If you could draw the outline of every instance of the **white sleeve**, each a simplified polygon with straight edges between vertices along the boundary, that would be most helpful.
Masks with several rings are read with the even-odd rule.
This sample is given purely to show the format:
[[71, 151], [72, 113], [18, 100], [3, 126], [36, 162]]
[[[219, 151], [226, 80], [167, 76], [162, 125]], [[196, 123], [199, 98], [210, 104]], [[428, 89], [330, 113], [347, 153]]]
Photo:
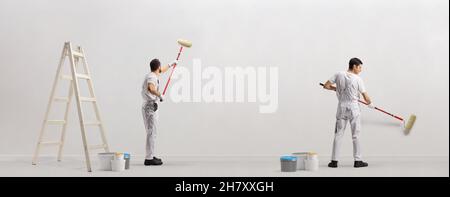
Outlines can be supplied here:
[[366, 91], [366, 90], [363, 80], [361, 78], [357, 81], [359, 81], [358, 85], [358, 89], [360, 93], [365, 93]]
[[157, 82], [157, 78], [149, 76], [148, 78], [147, 76], [147, 84], [153, 84], [156, 88], [158, 86]]

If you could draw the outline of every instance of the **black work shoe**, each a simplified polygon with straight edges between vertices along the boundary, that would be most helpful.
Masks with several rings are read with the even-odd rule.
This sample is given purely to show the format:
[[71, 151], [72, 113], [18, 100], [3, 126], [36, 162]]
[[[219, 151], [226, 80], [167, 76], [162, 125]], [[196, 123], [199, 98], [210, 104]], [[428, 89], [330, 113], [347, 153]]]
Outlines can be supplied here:
[[162, 161], [160, 158], [154, 157], [152, 158], [156, 160]]
[[366, 167], [368, 166], [368, 163], [361, 161], [356, 161], [355, 160], [354, 165], [355, 168]]
[[146, 159], [144, 163], [144, 165], [148, 166], [151, 165], [161, 165], [163, 164], [161, 160], [152, 159], [150, 160]]
[[338, 166], [338, 161], [331, 160], [331, 161], [328, 165], [328, 167], [333, 168], [337, 168]]

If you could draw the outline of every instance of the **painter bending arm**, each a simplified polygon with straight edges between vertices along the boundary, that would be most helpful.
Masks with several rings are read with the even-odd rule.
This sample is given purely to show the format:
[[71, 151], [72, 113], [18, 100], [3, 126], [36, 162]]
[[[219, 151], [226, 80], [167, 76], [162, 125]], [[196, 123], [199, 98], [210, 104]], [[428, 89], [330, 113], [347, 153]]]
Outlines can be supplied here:
[[336, 87], [334, 85], [333, 87], [332, 81], [331, 83], [328, 79], [328, 82], [327, 80], [323, 87], [324, 89], [336, 91]]
[[179, 61], [175, 60], [173, 61], [169, 64], [164, 66], [161, 66], [160, 74], [161, 73], [163, 73], [167, 71], [172, 67], [178, 64], [178, 62]]

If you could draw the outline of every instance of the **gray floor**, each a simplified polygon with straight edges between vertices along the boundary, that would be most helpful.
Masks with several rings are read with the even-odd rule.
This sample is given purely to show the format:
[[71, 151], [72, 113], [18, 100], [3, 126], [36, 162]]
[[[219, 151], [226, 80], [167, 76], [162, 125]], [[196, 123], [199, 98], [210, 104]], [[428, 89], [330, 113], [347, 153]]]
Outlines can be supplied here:
[[324, 176], [336, 177], [343, 176], [354, 176], [358, 177], [371, 176], [440, 176], [449, 177], [449, 157], [370, 157], [365, 159], [369, 162], [369, 168], [353, 169], [351, 157], [340, 161], [340, 167], [336, 169], [325, 167], [329, 158], [320, 158], [320, 167], [319, 171], [313, 172], [304, 171], [290, 172], [281, 172], [278, 157], [163, 157], [164, 162], [164, 166], [144, 166], [141, 158], [132, 158], [131, 169], [123, 172], [97, 171], [98, 165], [96, 162], [97, 157], [92, 157], [94, 171], [90, 173], [86, 172], [84, 161], [82, 157], [66, 156], [62, 162], [56, 162], [54, 157], [41, 157], [37, 166], [31, 165], [31, 158], [27, 156], [0, 156], [0, 177], [11, 176], [126, 176], [147, 176], [152, 177], [173, 176], [177, 177], [190, 176], [212, 176], [229, 177], [250, 176], [273, 177], [301, 177]]

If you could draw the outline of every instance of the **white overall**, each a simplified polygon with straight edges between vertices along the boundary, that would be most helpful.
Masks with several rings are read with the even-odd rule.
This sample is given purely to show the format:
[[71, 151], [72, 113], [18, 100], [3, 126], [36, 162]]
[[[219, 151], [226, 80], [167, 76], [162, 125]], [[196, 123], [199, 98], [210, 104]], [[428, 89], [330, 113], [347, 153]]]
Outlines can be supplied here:
[[146, 155], [145, 159], [152, 160], [155, 155], [155, 143], [157, 132], [158, 112], [155, 106], [157, 101], [157, 97], [149, 92], [148, 87], [150, 83], [156, 86], [159, 92], [159, 83], [158, 76], [154, 73], [150, 73], [146, 75], [144, 82], [142, 86], [142, 91], [141, 93], [144, 100], [142, 107], [142, 113], [145, 127], [146, 131]]
[[335, 134], [333, 145], [332, 156], [332, 160], [338, 161], [342, 139], [347, 124], [349, 121], [351, 129], [353, 145], [353, 156], [355, 161], [362, 161], [360, 142], [359, 141], [359, 134], [361, 130], [361, 112], [360, 107], [358, 101], [360, 98], [360, 94], [365, 92], [365, 88], [362, 79], [358, 76], [352, 73], [347, 72], [343, 71], [345, 72], [340, 72], [333, 76], [329, 81], [336, 84], [336, 91], [339, 102], [337, 109], [336, 117]]

